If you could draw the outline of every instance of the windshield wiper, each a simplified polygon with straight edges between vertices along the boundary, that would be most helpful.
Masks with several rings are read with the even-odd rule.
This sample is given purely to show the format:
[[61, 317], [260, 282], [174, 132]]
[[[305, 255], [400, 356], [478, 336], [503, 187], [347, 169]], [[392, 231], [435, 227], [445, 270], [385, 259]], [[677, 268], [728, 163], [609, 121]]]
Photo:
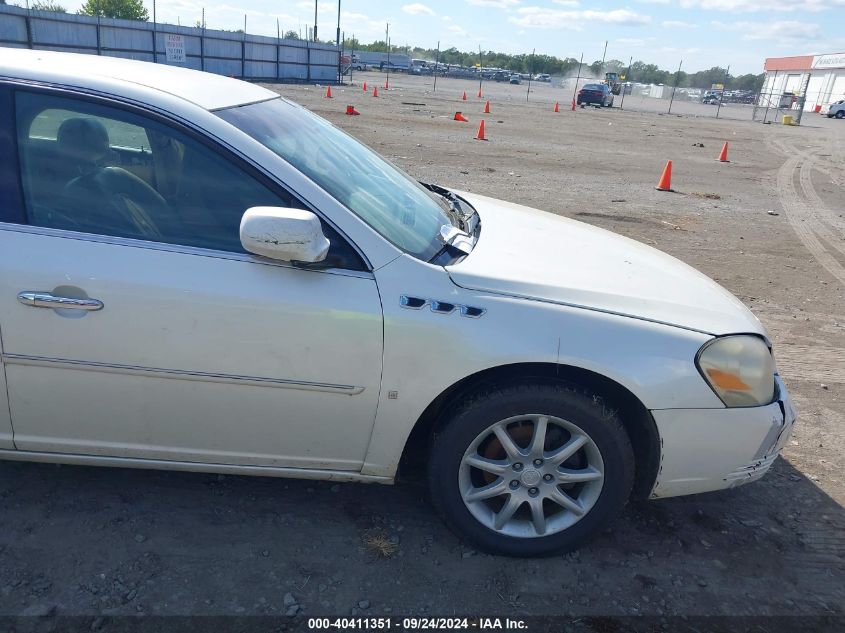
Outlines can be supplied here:
[[469, 214], [465, 213], [458, 197], [453, 194], [450, 190], [431, 183], [427, 183], [420, 181], [421, 186], [445, 199], [449, 205], [449, 212], [450, 218], [457, 227], [463, 231], [468, 230], [468, 221], [474, 215], [475, 211]]

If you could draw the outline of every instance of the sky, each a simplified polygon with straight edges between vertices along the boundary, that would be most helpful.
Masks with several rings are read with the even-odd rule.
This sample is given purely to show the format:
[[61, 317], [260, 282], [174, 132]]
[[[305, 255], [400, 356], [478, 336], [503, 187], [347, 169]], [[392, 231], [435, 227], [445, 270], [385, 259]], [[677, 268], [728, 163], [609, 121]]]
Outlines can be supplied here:
[[[845, 52], [845, 0], [426, 0], [414, 1], [364, 0], [341, 0], [341, 28], [349, 38], [354, 34], [362, 43], [382, 39], [389, 21], [391, 44], [430, 47], [456, 47], [461, 50], [492, 50], [509, 53], [538, 53], [578, 58], [583, 51], [585, 62], [600, 60], [607, 40], [607, 59], [640, 60], [674, 71], [681, 61], [688, 72], [730, 65], [732, 75], [761, 72], [765, 57]], [[283, 30], [303, 31], [314, 23], [314, 0], [230, 0], [221, 4], [210, 0], [156, 0], [156, 21], [193, 25], [198, 22], [204, 5], [207, 28], [241, 29], [246, 15], [248, 33], [275, 35], [277, 18]], [[335, 39], [338, 0], [317, 0], [319, 39]], [[72, 0], [67, 9], [76, 11], [82, 0]], [[151, 17], [153, 0], [144, 0]]]

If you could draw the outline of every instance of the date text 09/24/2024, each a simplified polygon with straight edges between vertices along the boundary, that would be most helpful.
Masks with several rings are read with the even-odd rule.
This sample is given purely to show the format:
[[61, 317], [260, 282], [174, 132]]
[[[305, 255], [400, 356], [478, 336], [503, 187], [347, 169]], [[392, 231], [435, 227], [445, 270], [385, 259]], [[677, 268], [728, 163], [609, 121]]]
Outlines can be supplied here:
[[527, 630], [527, 623], [521, 619], [517, 619], [493, 617], [469, 618], [407, 617], [402, 618], [382, 617], [354, 618], [308, 618], [308, 630], [445, 630], [472, 630], [483, 631], [506, 630]]

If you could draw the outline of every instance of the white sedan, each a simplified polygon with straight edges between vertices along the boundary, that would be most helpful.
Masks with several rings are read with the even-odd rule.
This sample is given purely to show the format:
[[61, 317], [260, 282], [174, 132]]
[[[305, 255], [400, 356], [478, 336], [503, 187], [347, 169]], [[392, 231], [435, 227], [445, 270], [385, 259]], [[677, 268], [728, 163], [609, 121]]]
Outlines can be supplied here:
[[257, 85], [195, 71], [112, 58], [3, 49], [0, 58], [0, 332], [0, 457], [17, 460], [391, 483], [403, 465], [424, 464], [435, 505], [452, 530], [485, 551], [534, 556], [571, 549], [602, 529], [632, 495], [657, 498], [728, 488], [760, 478], [772, 464], [789, 435], [795, 415], [776, 368], [766, 330], [742, 303], [698, 271], [649, 247], [594, 227], [507, 202], [416, 182], [372, 151], [308, 111]]

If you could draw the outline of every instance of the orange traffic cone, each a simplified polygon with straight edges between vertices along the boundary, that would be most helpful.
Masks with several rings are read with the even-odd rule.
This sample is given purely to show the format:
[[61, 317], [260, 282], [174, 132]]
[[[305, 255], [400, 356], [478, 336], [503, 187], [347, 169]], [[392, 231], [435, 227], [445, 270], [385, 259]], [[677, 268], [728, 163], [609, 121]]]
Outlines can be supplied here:
[[728, 142], [725, 142], [722, 148], [717, 160], [720, 162], [730, 162], [728, 159]]
[[573, 98], [571, 104], [571, 111], [575, 111], [576, 109], [576, 100], [577, 99]]
[[482, 98], [482, 91], [480, 87], [477, 93], [477, 97], [479, 98]]
[[360, 115], [360, 112], [359, 112], [355, 110], [353, 105], [347, 105], [346, 114], [349, 115]]
[[480, 140], [484, 141], [489, 140], [485, 138], [485, 123], [483, 119], [482, 119], [479, 126], [478, 130], [477, 135], [475, 138], [476, 140]]
[[367, 92], [368, 91], [367, 87], [367, 83], [365, 80], [363, 83], [363, 91]]
[[487, 100], [484, 108], [483, 113], [488, 114], [490, 113], [490, 104], [489, 100]]
[[457, 111], [454, 116], [453, 120], [463, 122], [468, 122], [468, 119], [462, 115], [461, 111]]
[[467, 96], [466, 91], [464, 91], [462, 96], [462, 100], [465, 101], [467, 100]]
[[378, 97], [378, 87], [376, 86], [374, 86], [373, 91], [373, 97]]
[[331, 86], [327, 86], [326, 92], [325, 94], [325, 98], [332, 98], [332, 95]]
[[671, 183], [672, 161], [668, 160], [662, 174], [656, 189], [660, 191], [665, 191], [670, 192], [674, 191], [671, 187]]
[[559, 103], [557, 102], [555, 102], [553, 110], [553, 112], [558, 113], [559, 111]]

